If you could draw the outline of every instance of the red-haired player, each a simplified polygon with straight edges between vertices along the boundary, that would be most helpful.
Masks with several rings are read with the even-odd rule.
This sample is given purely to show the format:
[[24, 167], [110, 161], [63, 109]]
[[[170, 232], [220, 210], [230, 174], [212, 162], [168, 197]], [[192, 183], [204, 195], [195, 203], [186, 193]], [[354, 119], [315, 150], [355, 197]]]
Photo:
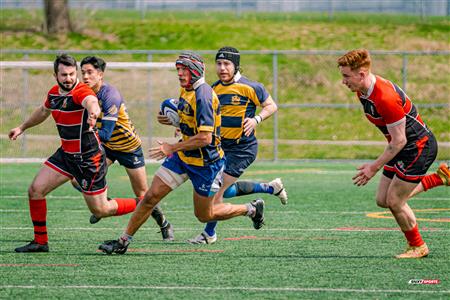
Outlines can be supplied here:
[[[393, 83], [381, 77], [371, 73], [371, 59], [368, 51], [364, 49], [358, 49], [349, 52], [339, 58], [337, 62], [342, 77], [342, 81], [352, 92], [356, 92], [360, 101], [363, 106], [364, 112], [369, 121], [379, 128], [388, 140], [388, 144], [384, 151], [375, 161], [361, 165], [353, 179], [355, 185], [363, 186], [383, 167], [383, 171], [378, 188], [376, 198], [378, 206], [390, 209], [409, 243], [405, 252], [395, 258], [420, 258], [428, 255], [429, 249], [420, 234], [414, 213], [407, 202], [419, 184], [426, 175], [427, 170], [435, 160], [437, 153], [437, 143], [435, 137], [422, 120], [416, 108], [403, 90]], [[439, 176], [434, 176], [432, 185], [444, 184]]]

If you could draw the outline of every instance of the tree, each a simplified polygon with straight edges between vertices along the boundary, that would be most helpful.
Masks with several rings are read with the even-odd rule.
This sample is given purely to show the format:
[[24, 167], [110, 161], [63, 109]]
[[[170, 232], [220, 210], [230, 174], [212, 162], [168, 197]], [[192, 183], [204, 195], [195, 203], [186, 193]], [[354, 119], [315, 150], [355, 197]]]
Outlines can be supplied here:
[[52, 34], [62, 34], [67, 33], [72, 31], [72, 28], [70, 20], [69, 13], [68, 0], [44, 0], [44, 6], [45, 18], [47, 33]]

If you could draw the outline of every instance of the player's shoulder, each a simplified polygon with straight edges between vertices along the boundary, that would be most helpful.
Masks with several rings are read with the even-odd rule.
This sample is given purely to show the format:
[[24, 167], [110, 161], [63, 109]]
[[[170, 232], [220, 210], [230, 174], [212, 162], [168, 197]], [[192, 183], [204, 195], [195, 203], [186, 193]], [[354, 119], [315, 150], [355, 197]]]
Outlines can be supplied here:
[[390, 81], [382, 77], [377, 75], [376, 78], [376, 82], [374, 86], [373, 96], [374, 100], [379, 101], [381, 102], [386, 101], [393, 97], [397, 98], [398, 96], [395, 90], [395, 88], [394, 84]]
[[245, 76], [241, 76], [237, 82], [235, 83], [247, 86], [252, 89], [257, 91], [260, 90], [265, 90], [265, 88], [263, 84], [257, 81], [252, 80]]
[[209, 99], [214, 92], [211, 86], [204, 82], [205, 83], [201, 83], [197, 88], [196, 86], [195, 93], [197, 98], [204, 98], [204, 97], [208, 98], [209, 96]]
[[103, 100], [110, 99], [108, 100], [120, 101], [118, 102], [122, 101], [122, 97], [118, 89], [112, 85], [108, 83], [103, 83], [98, 93], [97, 92], [97, 96]]
[[49, 90], [48, 94], [55, 95], [59, 94], [59, 87], [57, 84], [55, 85]]

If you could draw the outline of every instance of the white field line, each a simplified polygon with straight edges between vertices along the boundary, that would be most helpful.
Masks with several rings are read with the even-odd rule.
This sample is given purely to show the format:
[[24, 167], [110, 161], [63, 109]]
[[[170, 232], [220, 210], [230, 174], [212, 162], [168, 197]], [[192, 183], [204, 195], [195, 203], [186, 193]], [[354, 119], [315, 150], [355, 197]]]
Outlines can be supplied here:
[[407, 289], [403, 290], [395, 289], [390, 290], [388, 289], [361, 289], [339, 288], [319, 288], [285, 287], [266, 287], [262, 288], [258, 287], [213, 287], [191, 286], [142, 286], [112, 285], [108, 286], [102, 285], [64, 285], [60, 286], [56, 285], [53, 286], [49, 285], [0, 285], [0, 289], [117, 289], [126, 290], [130, 289], [149, 290], [193, 290], [216, 291], [245, 291], [268, 292], [320, 292], [343, 293], [391, 293], [414, 294], [450, 294], [450, 290], [415, 290]]
[[[431, 200], [444, 201], [450, 201], [450, 197], [431, 197], [427, 198], [421, 197], [415, 197], [409, 200], [409, 201], [414, 200], [433, 201]], [[46, 196], [47, 199], [82, 199], [82, 195], [78, 195], [69, 195], [65, 196], [49, 195]], [[22, 199], [27, 199], [28, 196], [26, 194], [22, 195], [0, 195], [0, 199], [19, 199], [24, 198]]]
[[[379, 230], [381, 229], [358, 229], [344, 230], [336, 228], [264, 228], [264, 231], [271, 231], [302, 232], [340, 232], [344, 233], [359, 232], [396, 232], [399, 230], [395, 228]], [[114, 227], [97, 227], [93, 226], [91, 227], [49, 227], [48, 230], [51, 231], [116, 231], [121, 228], [120, 226]], [[33, 230], [31, 225], [28, 227], [0, 227], [0, 230]], [[187, 232], [198, 231], [198, 228], [191, 227], [187, 228], [177, 227], [174, 229], [178, 232]], [[224, 231], [254, 231], [249, 227], [247, 228], [224, 228], [220, 230]], [[432, 231], [433, 233], [446, 232], [450, 232], [450, 229], [439, 228], [438, 230]], [[139, 231], [154, 231], [156, 228], [140, 228]]]

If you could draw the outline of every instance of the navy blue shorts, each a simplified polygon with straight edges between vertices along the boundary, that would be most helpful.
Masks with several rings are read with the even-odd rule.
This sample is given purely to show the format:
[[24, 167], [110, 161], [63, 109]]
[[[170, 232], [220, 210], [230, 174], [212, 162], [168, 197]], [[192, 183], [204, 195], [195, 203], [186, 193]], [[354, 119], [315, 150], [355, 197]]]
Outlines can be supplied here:
[[94, 195], [103, 193], [107, 189], [106, 180], [106, 174], [107, 168], [105, 152], [101, 149], [78, 155], [69, 154], [63, 151], [61, 146], [44, 164], [56, 171], [70, 178], [70, 179], [75, 178], [82, 190], [82, 192], [88, 195]]
[[225, 158], [220, 159], [206, 166], [195, 166], [187, 164], [180, 159], [177, 153], [175, 153], [163, 161], [162, 167], [166, 168], [180, 175], [186, 174], [191, 181], [194, 189], [199, 195], [210, 197], [214, 195], [219, 189], [222, 184], [222, 180]]
[[434, 161], [437, 155], [438, 146], [434, 136], [431, 132], [429, 135], [423, 137], [415, 142], [409, 143], [389, 162], [384, 166], [383, 175], [392, 179], [394, 175], [406, 182], [419, 183], [426, 174], [427, 171]]
[[239, 178], [243, 173], [255, 160], [257, 155], [258, 149], [258, 144], [256, 141], [249, 144], [236, 144], [232, 146], [225, 147], [225, 146], [222, 147], [224, 151], [226, 159], [226, 163], [224, 172], [229, 175], [233, 177]]
[[136, 169], [145, 166], [145, 159], [143, 153], [142, 148], [140, 147], [132, 152], [125, 152], [114, 150], [112, 150], [104, 146], [106, 155], [106, 157], [114, 163], [117, 159], [118, 163], [128, 169]]

